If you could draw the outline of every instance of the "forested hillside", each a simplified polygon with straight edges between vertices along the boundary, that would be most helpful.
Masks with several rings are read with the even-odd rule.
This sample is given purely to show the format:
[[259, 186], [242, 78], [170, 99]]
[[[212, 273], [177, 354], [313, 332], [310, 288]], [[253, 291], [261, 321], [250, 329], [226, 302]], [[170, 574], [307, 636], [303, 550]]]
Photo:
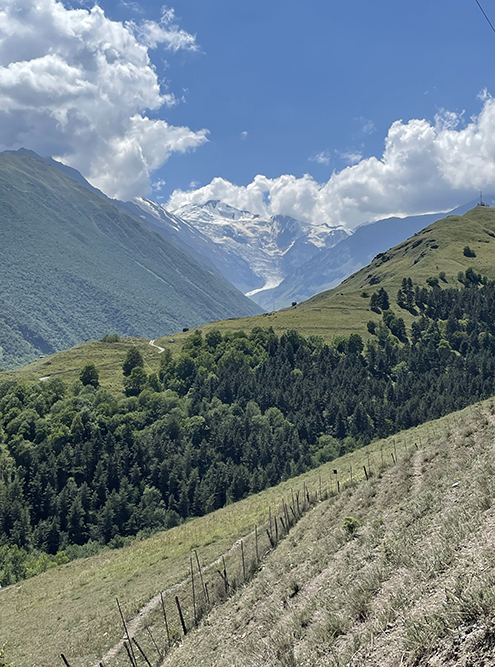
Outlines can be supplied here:
[[[462, 275], [463, 289], [442, 289], [440, 278], [428, 289], [415, 286], [406, 277], [396, 298], [381, 288], [370, 296], [371, 307], [380, 313], [381, 323], [370, 322], [371, 339], [365, 344], [357, 333], [328, 345], [316, 337], [305, 338], [293, 331], [278, 337], [272, 330], [258, 328], [249, 333], [196, 332], [190, 335], [178, 359], [163, 352], [159, 374], [146, 374], [138, 353], [128, 359], [122, 379], [128, 397], [119, 401], [98, 385], [97, 369], [83, 369], [80, 382], [69, 388], [56, 379], [41, 383], [5, 382], [0, 388], [1, 447], [0, 508], [0, 543], [4, 544], [0, 584], [26, 575], [20, 566], [16, 572], [11, 563], [12, 550], [21, 547], [54, 554], [72, 544], [83, 545], [89, 541], [119, 545], [126, 536], [167, 528], [190, 516], [206, 513], [371, 441], [450, 412], [495, 393], [495, 285], [470, 269]], [[399, 314], [407, 308], [414, 321], [409, 331]]]

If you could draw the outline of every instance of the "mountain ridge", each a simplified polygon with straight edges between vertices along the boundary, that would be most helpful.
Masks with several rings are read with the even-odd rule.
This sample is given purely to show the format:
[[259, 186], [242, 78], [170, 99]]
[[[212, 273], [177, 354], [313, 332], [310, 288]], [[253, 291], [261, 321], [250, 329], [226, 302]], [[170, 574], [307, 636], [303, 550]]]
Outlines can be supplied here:
[[391, 217], [361, 226], [355, 229], [353, 234], [297, 268], [276, 287], [263, 293], [254, 296], [254, 300], [265, 309], [278, 309], [290, 306], [293, 301], [304, 301], [319, 293], [338, 286], [342, 281], [369, 263], [376, 254], [386, 251], [434, 222], [442, 219], [447, 215], [462, 215], [472, 208], [477, 202], [471, 201], [446, 213], [437, 213], [401, 218]]
[[186, 205], [172, 212], [175, 216], [187, 221], [226, 252], [248, 264], [252, 272], [248, 282], [245, 276], [228, 275], [229, 279], [244, 292], [250, 296], [279, 283], [288, 274], [312, 257], [319, 254], [323, 248], [331, 246], [348, 235], [342, 226], [331, 227], [312, 223], [307, 223], [287, 215], [278, 215], [266, 217], [233, 207], [218, 200], [212, 199], [203, 204], [192, 204]]
[[2, 286], [0, 326], [1, 365], [10, 367], [36, 357], [114, 331], [123, 335], [156, 335], [198, 325], [219, 317], [259, 312], [259, 307], [245, 297], [218, 274], [146, 228], [132, 217], [122, 214], [111, 203], [34, 154], [9, 153], [0, 156], [0, 214], [3, 223], [0, 232], [4, 260], [0, 268]]

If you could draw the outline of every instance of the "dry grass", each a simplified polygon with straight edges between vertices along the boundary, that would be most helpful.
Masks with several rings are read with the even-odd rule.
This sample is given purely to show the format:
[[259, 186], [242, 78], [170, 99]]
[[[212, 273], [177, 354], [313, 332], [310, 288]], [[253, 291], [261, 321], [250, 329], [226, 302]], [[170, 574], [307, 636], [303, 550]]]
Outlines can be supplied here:
[[[202, 564], [206, 566], [237, 544], [226, 560], [229, 580], [236, 580], [237, 587], [243, 584], [239, 539], [244, 538], [245, 568], [252, 571], [255, 550], [253, 527], [267, 521], [270, 507], [274, 516], [279, 509], [283, 498], [292, 505], [292, 491], [299, 491], [301, 504], [304, 484], [309, 488], [313, 497], [320, 493], [325, 496], [335, 494], [339, 483], [342, 493], [330, 501], [337, 509], [357, 492], [351, 490], [364, 476], [364, 465], [378, 484], [381, 467], [392, 464], [392, 453], [403, 458], [411, 448], [445, 429], [447, 422], [440, 420], [384, 441], [380, 441], [278, 486], [173, 529], [115, 551], [108, 550], [95, 557], [71, 563], [0, 591], [0, 613], [1, 641], [7, 642], [7, 656], [18, 666], [52, 667], [58, 663], [61, 651], [69, 658], [73, 667], [88, 667], [100, 659], [123, 636], [115, 599], [118, 595], [127, 619], [133, 618], [160, 590], [169, 589], [189, 576], [190, 556], [197, 549]], [[160, 608], [156, 607], [146, 619], [152, 633], [163, 644], [165, 636]], [[173, 595], [166, 595], [166, 602], [173, 632], [180, 631]], [[189, 625], [192, 618], [191, 592], [189, 583], [180, 594]], [[220, 595], [222, 586], [215, 565], [208, 574], [210, 590]], [[154, 650], [147, 632], [143, 626], [136, 636], [147, 652]], [[282, 544], [294, 543], [304, 548], [304, 542], [297, 527]], [[259, 529], [259, 553], [269, 550], [269, 542], [264, 528]], [[125, 664], [126, 656], [122, 652], [106, 666]], [[318, 516], [325, 503], [320, 503], [308, 516]], [[344, 530], [340, 527], [335, 536], [339, 545], [343, 538]], [[19, 633], [19, 627], [25, 628], [27, 632]], [[199, 588], [198, 601], [203, 599]]]
[[[201, 665], [219, 667], [234, 665], [388, 666], [407, 665], [495, 664], [491, 655], [495, 634], [492, 621], [495, 610], [495, 522], [493, 477], [495, 469], [493, 405], [490, 401], [424, 427], [423, 433], [403, 433], [397, 464], [333, 498], [321, 502], [301, 520], [270, 557], [257, 577], [233, 598], [211, 612], [204, 624], [166, 657], [164, 667], [194, 663], [201, 655]], [[358, 519], [361, 525], [353, 536], [346, 528], [346, 516]], [[420, 456], [413, 444], [429, 430], [429, 437], [422, 438]], [[420, 484], [417, 479], [418, 458], [421, 463]]]

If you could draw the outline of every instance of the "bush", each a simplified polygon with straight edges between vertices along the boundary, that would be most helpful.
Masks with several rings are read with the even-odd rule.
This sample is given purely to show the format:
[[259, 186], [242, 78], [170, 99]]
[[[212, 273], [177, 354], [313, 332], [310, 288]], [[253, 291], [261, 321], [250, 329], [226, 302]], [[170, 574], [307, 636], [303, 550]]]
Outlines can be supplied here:
[[144, 388], [146, 384], [148, 378], [146, 373], [141, 367], [137, 366], [132, 369], [129, 376], [124, 377], [124, 384], [125, 392], [127, 396], [138, 396]]
[[344, 517], [342, 524], [347, 540], [353, 538], [356, 534], [358, 529], [361, 525], [360, 521], [353, 517]]
[[80, 373], [79, 378], [83, 385], [85, 386], [89, 385], [95, 388], [99, 388], [99, 374], [97, 369], [94, 363], [87, 363], [83, 368]]
[[143, 368], [144, 366], [144, 361], [141, 353], [138, 348], [134, 346], [129, 349], [127, 353], [126, 358], [123, 364], [123, 372], [124, 376], [130, 376], [133, 369], [138, 367]]
[[115, 334], [108, 334], [104, 336], [101, 338], [101, 342], [108, 343], [113, 343], [118, 342], [120, 341], [120, 337], [119, 335], [114, 333]]
[[476, 254], [474, 250], [469, 247], [468, 245], [464, 247], [463, 252], [464, 256], [472, 258], [476, 257]]

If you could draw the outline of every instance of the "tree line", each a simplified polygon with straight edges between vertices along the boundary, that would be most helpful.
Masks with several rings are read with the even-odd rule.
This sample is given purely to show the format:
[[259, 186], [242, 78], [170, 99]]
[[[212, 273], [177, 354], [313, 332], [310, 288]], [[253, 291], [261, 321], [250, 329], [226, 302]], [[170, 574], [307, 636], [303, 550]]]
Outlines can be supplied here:
[[[495, 393], [495, 285], [469, 269], [463, 276], [463, 289], [416, 288], [406, 279], [396, 300], [396, 312], [390, 308], [391, 299], [382, 287], [369, 301], [381, 317], [380, 321], [367, 323], [371, 338], [365, 343], [357, 333], [327, 345], [319, 337], [304, 337], [294, 330], [277, 337], [272, 329], [254, 328], [251, 333], [192, 332], [176, 359], [168, 350], [162, 354], [159, 373], [146, 374], [138, 349], [131, 349], [123, 365], [123, 387], [127, 397], [117, 398], [99, 386], [97, 367], [89, 363], [82, 369], [79, 381], [69, 387], [57, 379], [36, 383], [8, 381], [0, 385], [0, 584], [4, 585], [102, 545], [119, 546], [132, 537], [171, 527], [190, 517], [205, 514], [384, 436], [438, 417]], [[405, 308], [416, 316], [408, 331], [399, 310]]]

